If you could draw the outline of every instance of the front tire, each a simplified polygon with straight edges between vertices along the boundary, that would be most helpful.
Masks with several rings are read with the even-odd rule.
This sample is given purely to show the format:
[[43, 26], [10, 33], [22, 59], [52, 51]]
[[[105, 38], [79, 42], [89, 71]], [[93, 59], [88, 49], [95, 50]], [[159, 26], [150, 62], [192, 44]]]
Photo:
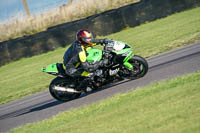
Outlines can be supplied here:
[[146, 60], [142, 57], [137, 55], [134, 55], [128, 62], [133, 66], [133, 70], [129, 70], [131, 69], [127, 70], [129, 71], [129, 75], [128, 73], [127, 78], [132, 79], [137, 79], [142, 77], [145, 76], [148, 71], [148, 64]]
[[71, 82], [68, 80], [64, 78], [58, 77], [57, 77], [50, 83], [49, 90], [51, 95], [56, 99], [60, 101], [64, 102], [78, 98], [81, 94], [82, 93], [78, 93], [66, 92], [60, 91], [53, 89], [56, 87], [63, 87], [70, 88], [70, 86]]

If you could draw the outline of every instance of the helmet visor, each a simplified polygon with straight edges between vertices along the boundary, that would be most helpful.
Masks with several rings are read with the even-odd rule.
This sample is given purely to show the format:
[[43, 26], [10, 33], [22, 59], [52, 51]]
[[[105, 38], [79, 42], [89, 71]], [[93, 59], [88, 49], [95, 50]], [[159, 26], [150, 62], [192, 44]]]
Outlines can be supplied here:
[[82, 39], [85, 43], [89, 44], [93, 43], [92, 42], [93, 37], [92, 36], [90, 37], [82, 37]]

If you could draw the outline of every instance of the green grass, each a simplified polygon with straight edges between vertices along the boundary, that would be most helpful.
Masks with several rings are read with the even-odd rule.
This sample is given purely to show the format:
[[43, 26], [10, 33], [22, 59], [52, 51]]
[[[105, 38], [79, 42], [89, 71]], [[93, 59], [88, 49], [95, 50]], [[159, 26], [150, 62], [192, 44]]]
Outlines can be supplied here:
[[[178, 47], [196, 42], [200, 42], [200, 7], [183, 12], [178, 13], [162, 19], [136, 27], [132, 28], [127, 28], [125, 30], [105, 37], [107, 38], [124, 41], [132, 45], [134, 50], [134, 54], [140, 55], [144, 57], [149, 57]], [[21, 97], [35, 93], [47, 89], [51, 80], [55, 77], [45, 74], [40, 71], [42, 67], [55, 62], [62, 62], [62, 58], [66, 48], [58, 48], [57, 50], [30, 58], [25, 58], [19, 61], [14, 62], [4, 66], [0, 67], [0, 104], [3, 104]]]
[[26, 125], [20, 128], [14, 129], [11, 133], [48, 133], [94, 133], [147, 133], [199, 133], [200, 129], [200, 71], [189, 75], [187, 75], [158, 83], [154, 83], [144, 88], [137, 88], [137, 90], [122, 94], [118, 94], [110, 99], [100, 101], [100, 102], [77, 109], [73, 109], [59, 114], [49, 119], [36, 123]]

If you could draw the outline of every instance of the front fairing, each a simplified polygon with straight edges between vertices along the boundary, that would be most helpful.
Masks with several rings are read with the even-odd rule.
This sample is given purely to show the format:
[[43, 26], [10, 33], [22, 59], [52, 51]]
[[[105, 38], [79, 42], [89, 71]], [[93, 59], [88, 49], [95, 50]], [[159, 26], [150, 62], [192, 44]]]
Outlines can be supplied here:
[[132, 53], [132, 48], [126, 43], [119, 41], [110, 41], [107, 45], [106, 43], [105, 49], [109, 51], [113, 52], [118, 55], [122, 54], [120, 55], [124, 56], [127, 56], [131, 51]]
[[113, 44], [113, 48], [112, 52], [113, 52], [119, 56], [123, 56], [124, 58], [123, 62], [127, 62], [125, 61], [129, 60], [130, 57], [134, 56], [132, 49], [129, 45], [123, 42], [119, 41], [114, 41]]
[[112, 48], [112, 53], [113, 51], [116, 55], [117, 56], [116, 59], [120, 64], [122, 64], [131, 69], [133, 69], [133, 66], [128, 62], [130, 58], [131, 59], [134, 55], [134, 54], [131, 47], [127, 44], [123, 42], [119, 41], [114, 41]]

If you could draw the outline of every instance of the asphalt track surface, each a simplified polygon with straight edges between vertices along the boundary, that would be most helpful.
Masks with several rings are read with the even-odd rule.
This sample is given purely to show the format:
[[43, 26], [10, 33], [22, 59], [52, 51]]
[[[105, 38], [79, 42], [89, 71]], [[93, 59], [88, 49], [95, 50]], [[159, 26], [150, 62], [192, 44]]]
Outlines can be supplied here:
[[89, 94], [81, 96], [79, 99], [73, 100], [65, 103], [57, 101], [51, 97], [48, 91], [41, 92], [34, 95], [17, 100], [0, 106], [0, 132], [5, 132], [13, 128], [15, 128], [28, 123], [39, 121], [49, 118], [61, 112], [75, 108], [77, 108], [89, 104], [94, 103], [100, 100], [108, 98], [118, 93], [123, 93], [132, 90], [136, 89], [138, 87], [142, 87], [148, 84], [162, 80], [169, 79], [178, 75], [182, 75], [186, 74], [200, 70], [200, 44], [193, 44], [188, 46], [164, 53], [154, 57], [147, 59], [150, 69], [146, 76], [140, 79], [129, 81], [131, 80], [125, 80], [111, 85], [98, 91], [89, 93]]

